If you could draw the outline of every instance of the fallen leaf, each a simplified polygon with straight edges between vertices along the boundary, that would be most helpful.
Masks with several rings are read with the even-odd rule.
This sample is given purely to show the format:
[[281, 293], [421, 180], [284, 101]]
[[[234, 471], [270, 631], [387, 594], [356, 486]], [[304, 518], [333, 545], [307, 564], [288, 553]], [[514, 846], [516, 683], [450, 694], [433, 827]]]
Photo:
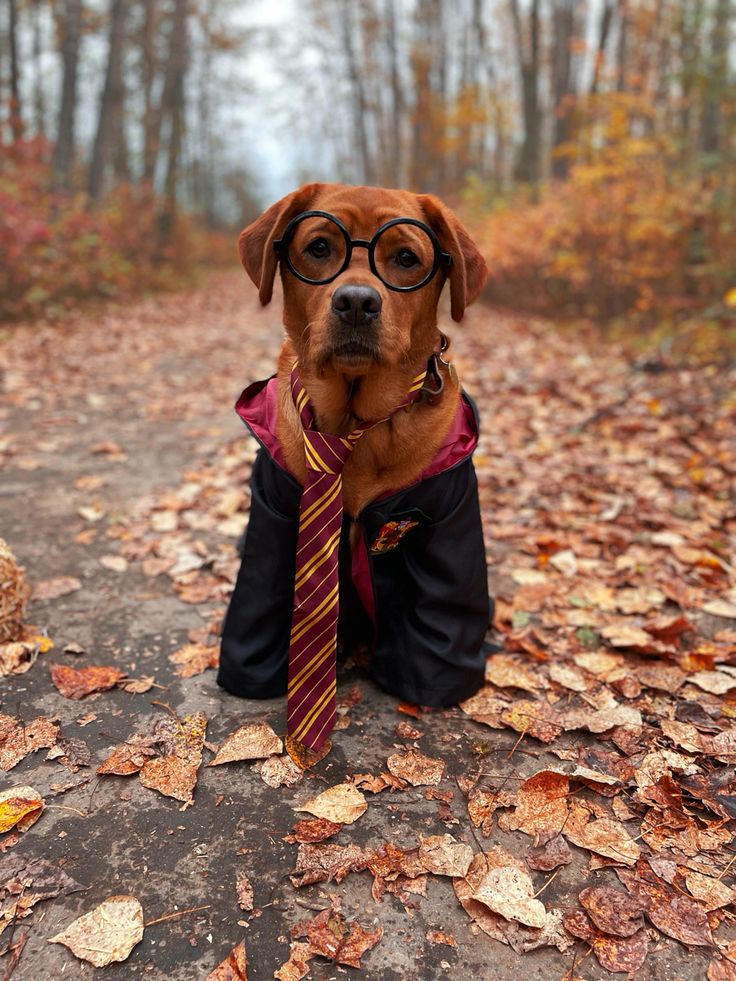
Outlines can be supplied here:
[[191, 643], [185, 645], [172, 653], [169, 657], [170, 662], [180, 666], [176, 673], [178, 677], [187, 678], [192, 677], [212, 668], [217, 668], [219, 661], [219, 650], [217, 646], [207, 645], [203, 643]]
[[736, 603], [720, 599], [707, 602], [702, 608], [704, 612], [714, 616], [731, 619], [736, 619]]
[[550, 871], [560, 866], [569, 864], [573, 857], [566, 841], [559, 833], [542, 845], [530, 850], [526, 857], [526, 862], [532, 869], [542, 871]]
[[419, 851], [419, 860], [422, 866], [430, 873], [454, 877], [465, 876], [472, 860], [473, 852], [469, 845], [457, 841], [450, 834], [428, 836], [420, 840]]
[[712, 694], [719, 695], [725, 694], [736, 687], [736, 675], [731, 675], [725, 672], [716, 670], [714, 671], [702, 671], [692, 674], [687, 677], [687, 681]]
[[209, 766], [215, 766], [234, 761], [264, 759], [279, 754], [283, 751], [283, 744], [281, 739], [267, 723], [257, 723], [240, 727], [234, 732], [230, 734], [220, 746], [214, 759], [210, 762]]
[[82, 588], [82, 584], [80, 580], [75, 577], [67, 576], [62, 576], [40, 582], [35, 586], [31, 597], [32, 601], [46, 601], [56, 599], [76, 591]]
[[368, 806], [364, 795], [351, 784], [344, 783], [335, 786], [324, 791], [315, 798], [309, 800], [302, 805], [293, 809], [310, 813], [319, 818], [324, 818], [335, 823], [352, 824], [366, 812]]
[[509, 920], [514, 920], [531, 927], [542, 928], [546, 920], [546, 909], [540, 901], [533, 898], [534, 889], [531, 877], [520, 868], [515, 866], [490, 868], [472, 894], [472, 899], [485, 905], [492, 911]]
[[43, 748], [49, 748], [54, 745], [59, 733], [59, 727], [46, 717], [41, 716], [29, 723], [25, 723], [19, 718], [0, 713], [0, 768], [6, 772], [10, 770], [29, 754]]
[[287, 754], [280, 756], [274, 756], [264, 761], [261, 765], [257, 764], [261, 778], [268, 785], [274, 788], [284, 785], [290, 787], [303, 780], [303, 772]]
[[335, 880], [339, 883], [350, 871], [359, 871], [365, 868], [371, 856], [356, 845], [352, 844], [345, 846], [334, 844], [314, 844], [306, 843], [299, 846], [295, 868], [291, 876], [292, 884], [296, 887], [306, 886], [315, 882]]
[[426, 939], [433, 944], [441, 944], [457, 948], [457, 942], [453, 936], [444, 932], [437, 930], [428, 930], [425, 935]]
[[207, 975], [206, 981], [247, 981], [247, 959], [246, 954], [245, 941], [241, 941], [215, 969]]
[[597, 886], [584, 889], [579, 895], [579, 901], [596, 927], [605, 933], [621, 937], [630, 937], [644, 927], [644, 922], [641, 905], [628, 893], [605, 886]]
[[111, 571], [122, 573], [126, 571], [128, 567], [128, 561], [121, 555], [108, 554], [100, 557], [99, 562], [105, 568]]
[[486, 663], [485, 680], [493, 684], [497, 687], [514, 687], [533, 692], [546, 686], [546, 682], [540, 677], [536, 676], [530, 668], [519, 659], [503, 654], [494, 654], [489, 657]]
[[236, 889], [238, 905], [243, 911], [252, 911], [254, 902], [253, 886], [247, 876], [242, 876], [236, 880]]
[[395, 753], [388, 757], [387, 764], [388, 770], [394, 775], [414, 786], [438, 785], [444, 772], [445, 764], [442, 760], [429, 757], [414, 749]]
[[539, 701], [522, 700], [514, 702], [502, 713], [501, 718], [504, 723], [520, 733], [531, 736], [545, 743], [550, 743], [563, 731], [563, 725], [558, 714], [547, 702]]
[[314, 956], [309, 949], [309, 944], [296, 941], [291, 943], [289, 960], [285, 963], [274, 973], [274, 977], [280, 981], [301, 981], [309, 971], [308, 961]]
[[323, 956], [334, 963], [359, 968], [362, 955], [377, 945], [383, 935], [383, 929], [379, 927], [372, 931], [365, 931], [357, 921], [347, 921], [341, 912], [325, 909], [309, 922], [307, 929], [308, 946], [311, 954]]
[[633, 865], [639, 857], [640, 849], [638, 845], [628, 834], [621, 823], [604, 817], [588, 822], [578, 829], [570, 827], [565, 829], [565, 835], [572, 843], [626, 865]]
[[203, 713], [197, 712], [186, 716], [181, 721], [168, 718], [160, 720], [156, 728], [157, 739], [164, 745], [165, 755], [147, 760], [138, 774], [142, 785], [188, 804], [193, 803], [193, 792], [196, 785], [198, 769], [202, 760], [202, 747], [204, 742], [207, 720]]
[[633, 973], [643, 965], [648, 952], [648, 940], [645, 928], [630, 936], [622, 937], [605, 934], [594, 926], [582, 910], [573, 909], [566, 912], [563, 918], [565, 928], [573, 935], [589, 943], [603, 969], [616, 973]]
[[290, 842], [307, 843], [316, 843], [324, 840], [336, 834], [342, 829], [343, 825], [321, 818], [303, 819], [295, 824], [291, 833], [283, 839]]
[[52, 662], [49, 666], [53, 684], [64, 697], [79, 700], [92, 693], [111, 689], [125, 677], [125, 673], [114, 667], [100, 666], [92, 666], [76, 669], [57, 663]]
[[18, 830], [25, 831], [39, 818], [44, 807], [44, 801], [40, 794], [34, 788], [27, 786], [21, 786], [0, 791], [0, 834], [17, 826]]
[[125, 776], [134, 774], [140, 771], [148, 759], [156, 755], [155, 740], [151, 737], [137, 734], [130, 737], [128, 741], [114, 748], [113, 752], [98, 766], [97, 773], [102, 775], [107, 774]]
[[155, 680], [153, 676], [145, 676], [137, 679], [125, 679], [119, 683], [119, 687], [126, 692], [130, 694], [139, 694], [147, 692], [153, 687]]
[[110, 897], [93, 910], [72, 922], [64, 931], [49, 939], [48, 943], [60, 943], [65, 945], [79, 958], [88, 961], [97, 967], [103, 967], [112, 963], [126, 960], [132, 950], [143, 938], [143, 912], [140, 902], [132, 896], [119, 895]]
[[685, 874], [685, 883], [688, 890], [694, 898], [702, 904], [706, 911], [709, 911], [730, 905], [734, 903], [735, 895], [734, 890], [725, 885], [721, 880], [695, 871], [690, 871]]
[[656, 928], [667, 935], [689, 946], [712, 946], [713, 941], [707, 916], [702, 907], [692, 899], [677, 891], [673, 887], [656, 876], [645, 863], [640, 861], [637, 865], [636, 872], [626, 869], [616, 869], [617, 875], [627, 890], [641, 903], [647, 917]]
[[517, 792], [515, 809], [508, 817], [508, 830], [520, 830], [537, 840], [559, 834], [564, 827], [568, 814], [567, 798], [570, 791], [568, 775], [549, 770], [542, 770], [523, 782]]

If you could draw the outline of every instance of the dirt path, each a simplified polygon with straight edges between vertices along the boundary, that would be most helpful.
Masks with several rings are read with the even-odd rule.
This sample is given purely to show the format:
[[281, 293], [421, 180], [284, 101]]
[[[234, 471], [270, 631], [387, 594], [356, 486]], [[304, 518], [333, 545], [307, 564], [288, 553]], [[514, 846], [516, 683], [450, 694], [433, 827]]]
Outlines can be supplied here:
[[[504, 652], [490, 661], [483, 702], [411, 718], [355, 668], [344, 672], [345, 727], [334, 734], [332, 754], [294, 786], [269, 787], [248, 762], [201, 769], [191, 807], [139, 783], [137, 777], [95, 777], [96, 766], [134, 733], [149, 733], [158, 718], [202, 711], [208, 718], [207, 743], [216, 744], [247, 720], [270, 722], [278, 733], [284, 725], [283, 701], [245, 702], [226, 695], [214, 683], [214, 671], [183, 678], [168, 657], [187, 644], [212, 644], [237, 566], [233, 545], [247, 519], [246, 487], [253, 446], [230, 407], [247, 382], [271, 374], [280, 338], [277, 306], [261, 312], [239, 273], [213, 278], [205, 288], [112, 308], [62, 327], [21, 327], [0, 332], [0, 527], [35, 587], [57, 577], [77, 577], [82, 588], [52, 600], [32, 602], [29, 620], [47, 631], [55, 646], [26, 673], [3, 678], [1, 711], [28, 722], [40, 715], [57, 719], [67, 740], [67, 763], [32, 753], [1, 779], [0, 787], [32, 785], [44, 796], [48, 809], [12, 850], [46, 858], [88, 888], [38, 905], [0, 938], [29, 936], [13, 978], [92, 978], [96, 969], [45, 941], [113, 893], [140, 898], [147, 923], [176, 911], [205, 908], [146, 928], [144, 940], [104, 977], [186, 980], [202, 978], [244, 938], [251, 979], [267, 979], [289, 958], [289, 929], [340, 897], [346, 917], [384, 935], [361, 962], [366, 978], [427, 980], [453, 975], [507, 979], [522, 968], [530, 979], [609, 977], [587, 945], [560, 926], [585, 886], [621, 886], [615, 867], [655, 879], [676, 927], [653, 914], [636, 937], [650, 951], [636, 977], [666, 979], [704, 977], [716, 949], [734, 938], [730, 913], [709, 912], [688, 897], [687, 874], [713, 881], [726, 869], [733, 850], [735, 374], [717, 370], [642, 372], [592, 341], [479, 308], [450, 331], [466, 387], [479, 399], [485, 433], [476, 456]], [[328, 844], [356, 844], [370, 852], [385, 842], [411, 850], [421, 837], [451, 833], [476, 853], [499, 846], [522, 861], [550, 835], [550, 808], [570, 842], [570, 862], [557, 870], [530, 872], [545, 905], [553, 945], [532, 928], [475, 907], [478, 923], [464, 912], [449, 877], [418, 879], [419, 894], [372, 896], [368, 871], [295, 889], [296, 844], [283, 841], [300, 815], [292, 807], [359, 773], [382, 774], [388, 756], [415, 743], [422, 753], [445, 761], [445, 773], [437, 789], [424, 786], [367, 793], [368, 811]], [[48, 663], [115, 665], [132, 678], [152, 677], [158, 687], [132, 694], [120, 688], [73, 702], [51, 685]], [[254, 912], [238, 908], [236, 878], [248, 876], [254, 888]], [[336, 978], [346, 972], [323, 958], [309, 961], [310, 978]], [[686, 948], [682, 922], [700, 922], [701, 937]]]

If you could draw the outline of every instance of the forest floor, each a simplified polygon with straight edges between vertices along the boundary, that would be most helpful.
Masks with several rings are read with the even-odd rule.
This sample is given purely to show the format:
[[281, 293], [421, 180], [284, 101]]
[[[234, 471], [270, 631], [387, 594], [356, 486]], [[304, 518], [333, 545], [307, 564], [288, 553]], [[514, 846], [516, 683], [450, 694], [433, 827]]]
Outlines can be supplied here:
[[[476, 456], [500, 651], [489, 658], [486, 688], [461, 708], [427, 711], [396, 703], [353, 665], [339, 675], [340, 722], [326, 758], [302, 775], [272, 745], [249, 750], [265, 759], [206, 766], [228, 735], [249, 722], [284, 730], [285, 700], [243, 701], [215, 685], [216, 634], [238, 566], [235, 543], [247, 520], [247, 481], [255, 446], [231, 407], [245, 384], [272, 373], [281, 335], [278, 302], [261, 311], [241, 274], [226, 273], [195, 290], [105, 308], [66, 324], [14, 326], [0, 332], [0, 532], [25, 568], [34, 593], [26, 617], [54, 646], [28, 640], [14, 674], [12, 652], [4, 651], [0, 714], [0, 850], [0, 968], [20, 980], [93, 977], [97, 969], [51, 939], [112, 895], [132, 896], [143, 905], [144, 937], [106, 978], [202, 979], [244, 942], [249, 979], [343, 977], [355, 963], [370, 980], [462, 978], [598, 979], [633, 970], [639, 979], [736, 979], [735, 909], [736, 589], [735, 577], [736, 373], [733, 368], [634, 364], [595, 338], [477, 306], [450, 332], [459, 373], [481, 409], [483, 435]], [[295, 809], [337, 784], [333, 811]], [[104, 958], [108, 940], [94, 923], [85, 945]], [[20, 832], [8, 816], [14, 792], [28, 816]], [[234, 965], [214, 977], [241, 978]]]

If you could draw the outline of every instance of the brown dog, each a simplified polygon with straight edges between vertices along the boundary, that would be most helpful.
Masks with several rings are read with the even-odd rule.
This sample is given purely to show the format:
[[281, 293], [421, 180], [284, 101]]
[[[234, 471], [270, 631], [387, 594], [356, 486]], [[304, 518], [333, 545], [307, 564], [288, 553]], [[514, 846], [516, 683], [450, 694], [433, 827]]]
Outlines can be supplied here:
[[317, 749], [335, 721], [336, 652], [371, 649], [370, 674], [381, 687], [405, 700], [427, 705], [452, 705], [474, 694], [483, 684], [485, 659], [483, 644], [491, 613], [477, 484], [471, 458], [478, 437], [476, 412], [446, 356], [447, 340], [437, 328], [437, 306], [444, 284], [449, 278], [452, 318], [459, 321], [486, 281], [485, 261], [456, 217], [437, 198], [402, 191], [309, 183], [272, 206], [239, 235], [239, 255], [264, 304], [270, 303], [277, 266], [283, 283], [286, 340], [280, 353], [277, 378], [251, 384], [238, 401], [237, 411], [262, 445], [252, 471], [250, 519], [242, 550], [243, 559], [223, 627], [218, 683], [230, 692], [247, 698], [268, 698], [288, 692], [288, 750], [298, 760], [297, 744]]
[[[295, 360], [299, 362], [302, 381], [310, 396], [320, 430], [344, 436], [361, 420], [386, 417], [407, 392], [411, 378], [437, 347], [437, 306], [446, 276], [437, 274], [425, 288], [406, 293], [389, 290], [370, 271], [367, 256], [356, 251], [348, 268], [329, 284], [317, 287], [300, 281], [281, 265], [284, 300], [284, 322], [288, 335], [278, 362], [279, 394], [278, 432], [289, 471], [303, 483], [305, 466], [301, 425], [291, 395], [289, 380]], [[369, 240], [383, 223], [402, 216], [427, 222], [452, 260], [449, 273], [452, 318], [460, 322], [466, 307], [476, 299], [488, 276], [485, 261], [457, 217], [436, 197], [396, 190], [317, 183], [305, 185], [275, 204], [239, 235], [239, 255], [265, 306], [271, 300], [277, 262], [274, 246], [293, 217], [308, 210], [321, 210], [339, 217], [355, 239]], [[460, 388], [455, 374], [448, 372], [441, 396], [368, 432], [356, 447], [343, 472], [343, 500], [346, 511], [355, 518], [366, 504], [391, 489], [407, 486], [419, 478], [441, 446], [457, 410]], [[362, 352], [355, 343], [356, 326], [339, 315], [333, 300], [340, 287], [347, 284], [378, 291], [381, 310], [366, 323], [359, 322], [356, 330], [364, 334], [370, 327], [370, 343]]]

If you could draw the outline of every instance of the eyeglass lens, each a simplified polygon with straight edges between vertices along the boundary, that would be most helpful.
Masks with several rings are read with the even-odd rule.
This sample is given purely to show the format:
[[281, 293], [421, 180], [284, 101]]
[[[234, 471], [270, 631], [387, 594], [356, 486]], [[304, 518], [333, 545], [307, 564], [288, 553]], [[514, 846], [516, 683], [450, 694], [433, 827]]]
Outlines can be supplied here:
[[[424, 281], [432, 271], [435, 259], [434, 246], [428, 234], [420, 227], [407, 223], [398, 223], [387, 228], [376, 238], [374, 246], [374, 260], [377, 274], [387, 285], [403, 288], [416, 286]], [[325, 216], [307, 216], [296, 225], [287, 249], [289, 262], [298, 274], [315, 283], [324, 282], [337, 275], [343, 268], [347, 252], [347, 245], [344, 233], [338, 224]]]

